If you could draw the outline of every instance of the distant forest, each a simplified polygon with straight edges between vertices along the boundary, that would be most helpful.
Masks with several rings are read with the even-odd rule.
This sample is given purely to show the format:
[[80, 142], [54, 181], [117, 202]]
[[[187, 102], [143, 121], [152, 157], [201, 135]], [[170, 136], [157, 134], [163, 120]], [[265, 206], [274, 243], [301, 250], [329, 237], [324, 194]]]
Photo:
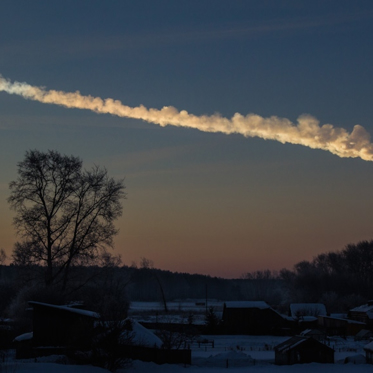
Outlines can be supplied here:
[[64, 293], [56, 291], [57, 287], [46, 288], [42, 278], [44, 271], [43, 267], [18, 265], [0, 266], [0, 295], [1, 299], [0, 316], [5, 317], [19, 316], [28, 300], [33, 300], [54, 303], [83, 300], [90, 309], [105, 313], [105, 310], [121, 309], [118, 304], [127, 305], [132, 301], [155, 301], [163, 303], [170, 301], [189, 299], [240, 300], [263, 300], [279, 311], [286, 312], [290, 303], [297, 302], [320, 302], [326, 305], [328, 312], [344, 312], [373, 298], [373, 241], [364, 241], [349, 245], [342, 250], [318, 255], [311, 261], [302, 261], [296, 264], [292, 270], [284, 269], [278, 272], [260, 271], [244, 274], [240, 279], [226, 279], [195, 274], [169, 272], [154, 268], [150, 260], [143, 259], [138, 267], [122, 265], [118, 259], [108, 258], [107, 263], [99, 266], [76, 267], [72, 269], [69, 289]]

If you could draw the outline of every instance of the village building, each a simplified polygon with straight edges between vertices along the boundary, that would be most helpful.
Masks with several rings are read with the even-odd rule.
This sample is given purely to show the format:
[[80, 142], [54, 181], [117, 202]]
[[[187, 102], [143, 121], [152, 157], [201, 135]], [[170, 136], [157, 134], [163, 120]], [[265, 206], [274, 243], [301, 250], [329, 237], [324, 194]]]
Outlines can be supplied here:
[[33, 325], [33, 332], [26, 333], [15, 338], [17, 358], [24, 358], [57, 353], [64, 353], [70, 349], [90, 349], [94, 333], [95, 323], [100, 317], [98, 313], [64, 305], [56, 305], [38, 302], [30, 301], [29, 304], [32, 308], [33, 313], [32, 317]]
[[354, 336], [358, 334], [362, 329], [366, 328], [366, 324], [362, 322], [336, 316], [318, 316], [318, 327], [322, 329], [327, 335], [332, 336], [343, 336], [341, 337], [350, 336]]
[[311, 337], [299, 336], [295, 336], [281, 343], [274, 348], [275, 352], [275, 364], [280, 365], [287, 365], [307, 363], [317, 362], [318, 363], [334, 363], [334, 351], [333, 349]]
[[14, 339], [16, 346], [16, 358], [34, 358], [40, 356], [46, 356], [55, 354], [73, 356], [76, 351], [91, 351], [97, 336], [110, 336], [112, 331], [116, 339], [119, 333], [119, 339], [109, 340], [112, 346], [121, 357], [146, 361], [151, 361], [159, 364], [166, 363], [178, 363], [191, 364], [191, 353], [190, 349], [169, 350], [161, 348], [163, 343], [155, 334], [134, 320], [128, 319], [114, 322], [110, 321], [103, 322], [98, 313], [70, 306], [49, 304], [31, 301], [29, 303], [32, 308], [33, 331], [20, 335]]
[[224, 303], [222, 320], [222, 324], [224, 332], [230, 334], [252, 334], [256, 335], [261, 334], [285, 334], [291, 329], [292, 324], [287, 317], [280, 314], [269, 306], [265, 301], [232, 301]]

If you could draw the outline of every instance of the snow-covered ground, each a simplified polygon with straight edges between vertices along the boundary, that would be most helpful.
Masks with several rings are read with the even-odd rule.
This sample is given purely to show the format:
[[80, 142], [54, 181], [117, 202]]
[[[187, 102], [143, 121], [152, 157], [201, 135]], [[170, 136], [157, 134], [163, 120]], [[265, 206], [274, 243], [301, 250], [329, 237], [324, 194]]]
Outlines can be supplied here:
[[[229, 370], [236, 373], [250, 372], [259, 373], [373, 373], [373, 366], [368, 364], [342, 364], [347, 356], [365, 356], [363, 348], [368, 342], [355, 342], [352, 337], [345, 339], [338, 337], [328, 339], [328, 345], [335, 349], [335, 364], [307, 364], [288, 366], [274, 366], [274, 346], [289, 338], [276, 336], [256, 336], [238, 335], [232, 336], [220, 335], [218, 336], [200, 336], [200, 340], [214, 341], [214, 348], [211, 343], [201, 344], [195, 343], [191, 344], [192, 352], [192, 366], [174, 365], [159, 365], [138, 361], [134, 361], [131, 367], [118, 371], [122, 373], [213, 373]], [[36, 362], [32, 360], [21, 360], [15, 361], [13, 356], [9, 355], [6, 363], [0, 367], [0, 372], [18, 373], [35, 372], [80, 373], [99, 373], [108, 371], [96, 367], [68, 365], [67, 361], [62, 357], [56, 357], [38, 358]], [[206, 306], [203, 301], [196, 300], [167, 303], [173, 318], [180, 318], [179, 322], [183, 322], [183, 317], [190, 312], [203, 323]], [[139, 320], [149, 321], [156, 317], [161, 317], [163, 304], [155, 302], [131, 302], [130, 317]], [[213, 306], [218, 313], [222, 311], [223, 302], [215, 301], [209, 301], [207, 306]], [[154, 317], [155, 311], [159, 311], [159, 315]]]
[[[247, 367], [237, 367], [227, 368], [234, 373], [292, 373], [372, 373], [372, 365], [366, 364], [361, 365], [347, 364], [319, 364], [313, 363], [311, 364], [303, 364], [288, 366], [264, 365], [258, 365]], [[171, 365], [158, 365], [151, 363], [147, 363], [136, 361], [130, 369], [119, 371], [122, 373], [189, 373], [205, 373], [228, 372], [226, 367], [199, 367], [193, 366], [187, 367]]]
[[[192, 345], [192, 365], [188, 366], [167, 364], [163, 365], [134, 361], [131, 367], [118, 371], [122, 373], [207, 373], [218, 372], [229, 369], [236, 373], [241, 373], [249, 371], [255, 373], [369, 373], [373, 373], [373, 366], [368, 364], [343, 364], [344, 357], [364, 354], [363, 347], [367, 342], [356, 342], [351, 338], [345, 339], [337, 337], [329, 340], [330, 345], [335, 349], [335, 364], [307, 364], [288, 366], [274, 366], [274, 354], [273, 347], [289, 337], [267, 336], [237, 336], [201, 336], [201, 339], [214, 340], [214, 348], [211, 344], [200, 344], [196, 343]], [[31, 372], [82, 373], [98, 373], [106, 371], [96, 367], [67, 365], [67, 361], [62, 357], [52, 357], [38, 358], [36, 362], [32, 360], [21, 360], [15, 361], [12, 356], [8, 356], [8, 361], [3, 367], [3, 372], [18, 372], [22, 373]], [[61, 364], [54, 364], [57, 360]]]

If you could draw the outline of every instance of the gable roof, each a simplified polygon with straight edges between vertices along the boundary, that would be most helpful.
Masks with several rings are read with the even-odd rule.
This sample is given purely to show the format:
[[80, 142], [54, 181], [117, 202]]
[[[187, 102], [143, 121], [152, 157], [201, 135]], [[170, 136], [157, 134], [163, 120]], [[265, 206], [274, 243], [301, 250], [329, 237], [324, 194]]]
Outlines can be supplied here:
[[310, 341], [315, 345], [317, 345], [323, 348], [333, 350], [333, 349], [315, 339], [311, 337], [299, 336], [294, 336], [289, 339], [285, 341], [274, 347], [275, 351], [282, 353], [284, 353], [306, 342]]
[[369, 319], [373, 319], [373, 305], [369, 303], [367, 304], [365, 304], [354, 308], [349, 311], [351, 312], [357, 312], [366, 313]]

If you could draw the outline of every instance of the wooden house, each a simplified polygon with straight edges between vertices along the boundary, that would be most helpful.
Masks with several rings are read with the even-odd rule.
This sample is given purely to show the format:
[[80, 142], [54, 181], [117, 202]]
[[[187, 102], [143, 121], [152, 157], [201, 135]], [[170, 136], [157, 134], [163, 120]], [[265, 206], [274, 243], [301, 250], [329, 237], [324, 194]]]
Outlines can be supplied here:
[[289, 320], [274, 310], [265, 301], [234, 301], [224, 303], [222, 322], [224, 332], [231, 334], [252, 334], [256, 335], [261, 334], [284, 334], [284, 331], [288, 331], [291, 327]]
[[368, 329], [373, 330], [373, 300], [369, 300], [367, 304], [356, 307], [350, 310], [348, 314], [348, 317], [353, 320], [365, 323]]
[[274, 348], [275, 352], [275, 364], [280, 365], [288, 365], [314, 362], [321, 363], [334, 363], [334, 350], [331, 348], [311, 337], [295, 336], [281, 343]]
[[335, 335], [344, 337], [347, 336], [354, 336], [367, 326], [365, 323], [361, 322], [340, 317], [328, 316], [318, 316], [318, 327], [325, 331], [327, 335], [333, 336]]

